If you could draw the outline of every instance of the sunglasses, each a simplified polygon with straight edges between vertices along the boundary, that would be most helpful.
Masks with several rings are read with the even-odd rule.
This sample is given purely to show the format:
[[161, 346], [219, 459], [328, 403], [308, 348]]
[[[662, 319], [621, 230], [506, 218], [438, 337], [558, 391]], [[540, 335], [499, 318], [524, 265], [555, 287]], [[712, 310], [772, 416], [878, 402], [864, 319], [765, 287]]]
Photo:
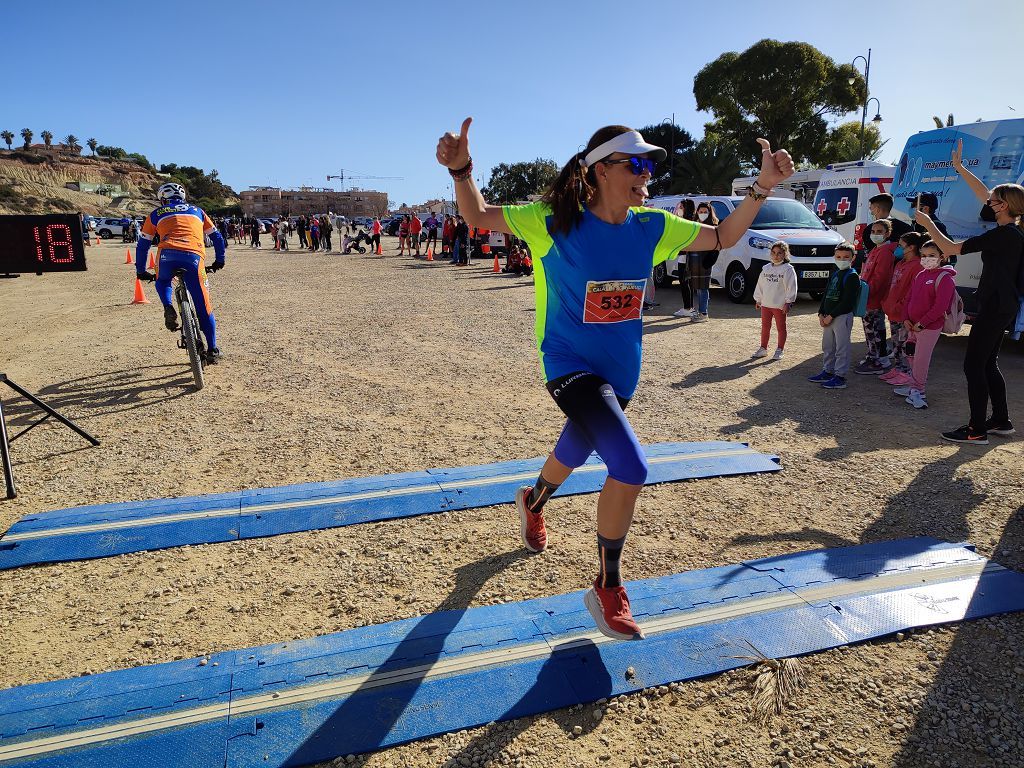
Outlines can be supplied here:
[[986, 204], [990, 206], [990, 207], [995, 204], [1003, 203], [1006, 202], [1000, 199], [992, 198], [990, 198], [986, 200]]
[[604, 160], [598, 161], [607, 164], [621, 164], [628, 163], [633, 174], [636, 175], [641, 175], [645, 172], [653, 176], [656, 169], [656, 162], [648, 158], [635, 156], [616, 160]]

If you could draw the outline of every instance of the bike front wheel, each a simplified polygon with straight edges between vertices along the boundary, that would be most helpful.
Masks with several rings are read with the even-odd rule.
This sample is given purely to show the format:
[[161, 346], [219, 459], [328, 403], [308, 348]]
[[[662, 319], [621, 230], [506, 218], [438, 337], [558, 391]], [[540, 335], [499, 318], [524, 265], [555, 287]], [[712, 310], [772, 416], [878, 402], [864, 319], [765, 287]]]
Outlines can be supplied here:
[[187, 299], [181, 302], [181, 310], [182, 334], [186, 350], [188, 354], [195, 385], [197, 391], [202, 390], [204, 386], [203, 353], [202, 344], [199, 338], [199, 332], [198, 321], [190, 300]]

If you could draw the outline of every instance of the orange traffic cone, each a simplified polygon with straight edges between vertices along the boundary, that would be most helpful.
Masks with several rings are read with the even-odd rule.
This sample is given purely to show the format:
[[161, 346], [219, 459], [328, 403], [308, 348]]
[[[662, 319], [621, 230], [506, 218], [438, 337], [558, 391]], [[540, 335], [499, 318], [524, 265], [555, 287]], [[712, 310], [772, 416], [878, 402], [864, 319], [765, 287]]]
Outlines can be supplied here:
[[131, 303], [134, 304], [146, 304], [150, 303], [145, 294], [141, 281], [138, 277], [135, 282], [134, 297]]
[[378, 243], [376, 250], [376, 255], [382, 255], [382, 247], [380, 243]]
[[149, 258], [147, 268], [150, 269], [155, 269], [156, 264], [153, 253], [151, 251]]
[[499, 273], [500, 271], [499, 261], [498, 254], [495, 252], [492, 273]]
[[426, 257], [426, 261], [432, 261], [434, 260], [433, 255], [433, 248], [429, 246], [427, 252]]
[[127, 246], [126, 249], [126, 259], [124, 263], [127, 264], [131, 264], [132, 262], [131, 253], [130, 255], [130, 250]]

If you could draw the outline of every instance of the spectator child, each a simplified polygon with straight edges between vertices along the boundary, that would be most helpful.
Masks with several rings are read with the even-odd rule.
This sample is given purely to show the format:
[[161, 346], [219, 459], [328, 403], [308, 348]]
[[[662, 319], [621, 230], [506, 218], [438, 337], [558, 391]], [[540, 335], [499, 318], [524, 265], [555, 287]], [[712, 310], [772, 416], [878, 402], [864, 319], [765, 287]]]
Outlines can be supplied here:
[[886, 343], [886, 317], [882, 305], [888, 293], [896, 260], [894, 254], [898, 244], [889, 241], [893, 225], [889, 219], [880, 219], [872, 224], [868, 241], [874, 244], [867, 256], [861, 277], [869, 286], [868, 301], [865, 315], [862, 319], [867, 347], [867, 355], [853, 371], [862, 375], [878, 375], [886, 373], [890, 369]]
[[780, 360], [783, 356], [787, 336], [786, 317], [797, 298], [797, 275], [791, 263], [788, 243], [780, 241], [773, 244], [770, 251], [770, 263], [763, 266], [753, 293], [755, 305], [761, 314], [761, 331], [760, 346], [751, 357], [755, 359], [766, 356], [772, 322], [774, 318], [778, 339], [777, 348], [773, 356], [773, 360]]
[[908, 347], [912, 344], [914, 348], [911, 378], [911, 383], [893, 388], [894, 394], [905, 396], [906, 402], [918, 409], [927, 409], [925, 390], [931, 358], [954, 294], [956, 272], [952, 267], [944, 265], [945, 259], [936, 243], [929, 241], [920, 247], [920, 261], [922, 269], [914, 278], [910, 292], [904, 324], [908, 332]]
[[442, 230], [442, 246], [441, 255], [450, 255], [452, 248], [452, 237], [454, 229], [454, 223], [453, 218], [449, 215], [445, 215]]
[[822, 330], [823, 368], [821, 372], [807, 379], [828, 389], [844, 389], [847, 385], [846, 379], [850, 362], [850, 342], [854, 313], [860, 288], [860, 279], [852, 264], [855, 254], [853, 246], [843, 242], [835, 250], [835, 260], [838, 270], [831, 275], [819, 308], [818, 317]]
[[[409, 236], [410, 218], [408, 215], [403, 215], [398, 230], [400, 251], [399, 256], [404, 255]], [[410, 246], [409, 251], [411, 256], [411, 247]]]
[[900, 237], [898, 246], [894, 252], [895, 263], [888, 291], [882, 303], [882, 308], [889, 320], [892, 343], [892, 366], [888, 372], [880, 375], [879, 379], [892, 386], [903, 386], [911, 383], [910, 363], [906, 358], [906, 345], [908, 332], [904, 324], [911, 286], [916, 275], [922, 269], [919, 258], [919, 247], [927, 240], [925, 236], [909, 230]]

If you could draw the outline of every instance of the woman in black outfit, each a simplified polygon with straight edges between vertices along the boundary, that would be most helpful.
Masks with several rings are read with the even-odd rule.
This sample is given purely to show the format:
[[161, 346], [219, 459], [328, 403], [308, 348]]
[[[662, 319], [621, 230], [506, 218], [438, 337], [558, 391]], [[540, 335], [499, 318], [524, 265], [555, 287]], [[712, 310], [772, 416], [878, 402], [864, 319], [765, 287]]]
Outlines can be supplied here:
[[[687, 257], [685, 252], [680, 252], [677, 264], [677, 275], [681, 290], [682, 308], [674, 313], [674, 317], [684, 317], [693, 319], [698, 314], [693, 307], [691, 286], [687, 272]], [[694, 200], [685, 197], [681, 202], [675, 214], [691, 222], [696, 220]]]
[[[1009, 435], [1015, 432], [1008, 413], [1005, 383], [998, 366], [998, 355], [1005, 332], [1013, 323], [1017, 314], [1023, 286], [1019, 284], [1024, 256], [1024, 233], [1019, 226], [1024, 211], [1024, 187], [1017, 184], [1001, 184], [990, 190], [961, 164], [963, 143], [961, 139], [951, 158], [952, 164], [984, 204], [982, 219], [996, 222], [997, 227], [959, 243], [954, 243], [943, 234], [928, 215], [918, 211], [915, 218], [928, 232], [946, 256], [980, 251], [983, 266], [975, 296], [978, 303], [978, 313], [971, 328], [964, 364], [970, 404], [970, 421], [966, 426], [941, 434], [944, 439], [961, 443], [988, 444], [988, 434]], [[986, 418], [989, 399], [992, 404], [992, 418]]]

